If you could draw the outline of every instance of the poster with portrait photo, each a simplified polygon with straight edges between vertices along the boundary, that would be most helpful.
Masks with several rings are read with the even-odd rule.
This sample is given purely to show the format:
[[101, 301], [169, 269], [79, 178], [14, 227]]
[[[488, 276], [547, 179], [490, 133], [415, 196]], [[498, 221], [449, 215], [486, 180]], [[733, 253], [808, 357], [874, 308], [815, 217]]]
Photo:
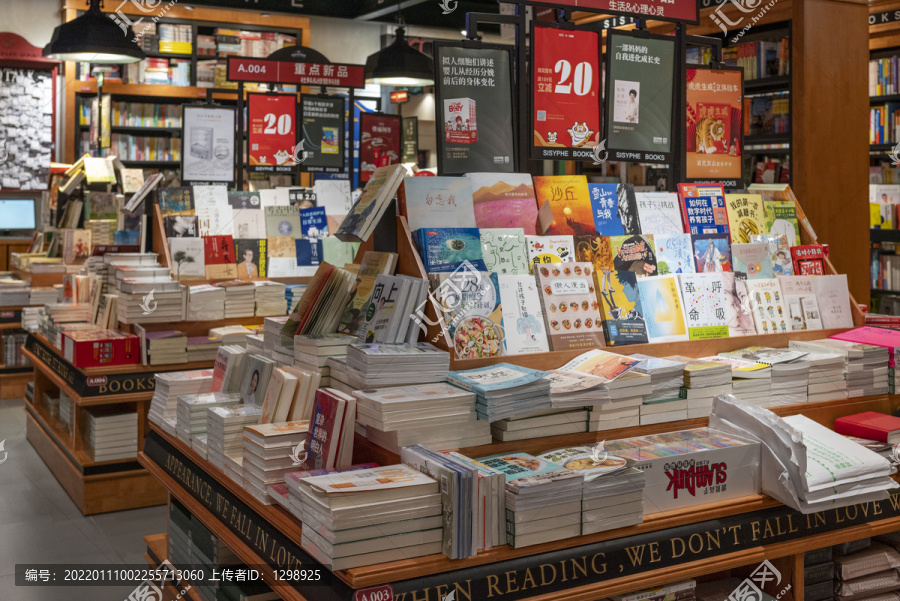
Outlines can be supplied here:
[[182, 179], [183, 185], [217, 182], [233, 183], [235, 179], [235, 151], [236, 109], [232, 107], [205, 105], [184, 105], [183, 110], [181, 138], [182, 142], [181, 155]]
[[673, 155], [674, 71], [675, 41], [673, 37], [611, 30], [607, 32], [606, 99], [604, 127], [609, 161], [670, 163]]

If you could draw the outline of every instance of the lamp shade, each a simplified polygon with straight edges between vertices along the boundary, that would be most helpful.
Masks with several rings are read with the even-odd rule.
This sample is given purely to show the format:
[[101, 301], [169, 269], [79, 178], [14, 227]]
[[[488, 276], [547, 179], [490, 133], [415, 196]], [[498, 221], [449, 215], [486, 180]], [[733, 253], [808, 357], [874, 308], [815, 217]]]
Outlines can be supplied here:
[[431, 58], [411, 47], [406, 40], [404, 28], [400, 27], [396, 31], [396, 37], [393, 43], [387, 47], [369, 56], [366, 61], [365, 68], [366, 81], [382, 85], [403, 86], [428, 86], [434, 84], [433, 62]]
[[134, 36], [130, 26], [113, 14], [105, 15], [100, 11], [99, 0], [92, 0], [89, 10], [72, 21], [57, 26], [54, 30], [51, 40], [43, 49], [42, 56], [59, 60], [85, 62], [100, 64], [112, 64], [133, 63], [144, 59], [145, 55], [141, 48], [133, 42]]
[[266, 59], [288, 62], [301, 62], [308, 63], [329, 64], [331, 61], [321, 53], [311, 48], [300, 45], [294, 46], [286, 46], [270, 54]]

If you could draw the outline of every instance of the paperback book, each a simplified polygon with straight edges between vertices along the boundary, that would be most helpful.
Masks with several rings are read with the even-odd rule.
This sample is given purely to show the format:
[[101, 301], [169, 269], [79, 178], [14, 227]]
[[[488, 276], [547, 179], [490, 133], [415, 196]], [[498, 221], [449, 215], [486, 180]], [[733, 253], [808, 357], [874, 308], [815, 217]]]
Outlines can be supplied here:
[[586, 177], [582, 175], [561, 175], [557, 176], [539, 176], [533, 178], [535, 191], [539, 207], [539, 219], [543, 233], [549, 236], [572, 235], [582, 235], [594, 233], [595, 229]]
[[791, 331], [797, 331], [822, 329], [822, 322], [815, 291], [815, 286], [812, 276], [782, 276], [779, 280], [790, 317]]
[[581, 348], [587, 348], [602, 345], [603, 324], [596, 297], [592, 263], [577, 262], [570, 264], [535, 266], [535, 275], [541, 294], [540, 298], [551, 346], [554, 351]]
[[675, 234], [653, 235], [653, 239], [656, 253], [657, 268], [659, 275], [690, 273], [695, 273], [695, 269], [691, 238], [690, 234], [680, 232]]
[[672, 275], [639, 278], [637, 282], [643, 307], [649, 342], [668, 342], [684, 340], [688, 340], [688, 332], [686, 327], [684, 310], [678, 284], [678, 276]]
[[467, 177], [471, 183], [474, 206], [475, 223], [477, 227], [484, 229], [513, 228], [522, 228], [525, 235], [538, 235], [538, 209], [531, 174], [507, 173], [468, 173]]
[[523, 228], [480, 228], [480, 237], [482, 256], [486, 271], [494, 272], [500, 275], [517, 275], [529, 273], [529, 263], [526, 248], [525, 232]]
[[697, 273], [732, 272], [731, 248], [728, 234], [715, 233], [713, 234], [700, 234], [692, 235], [693, 248], [696, 271]]
[[733, 244], [740, 243], [744, 244], [753, 241], [751, 236], [762, 235], [766, 234], [765, 223], [765, 212], [762, 197], [756, 194], [726, 194], [725, 199], [727, 210], [731, 240]]
[[785, 306], [780, 284], [778, 279], [771, 279], [747, 280], [746, 284], [750, 303], [750, 307], [756, 328], [756, 333], [763, 334], [783, 333], [788, 331], [789, 316]]
[[427, 228], [477, 228], [473, 203], [472, 184], [467, 177], [403, 177], [405, 196], [406, 214], [411, 231]]
[[548, 337], [537, 285], [533, 276], [526, 274], [518, 275], [497, 275], [502, 308], [506, 350], [508, 354], [519, 354], [545, 352], [549, 351]]
[[677, 194], [666, 192], [643, 192], [635, 193], [641, 233], [655, 236], [664, 235], [683, 234], [684, 232]]
[[[699, 340], [728, 337], [729, 331], [726, 305], [729, 301], [729, 295], [725, 290], [723, 278], [724, 274], [710, 273], [708, 274], [684, 274], [678, 277], [683, 298], [685, 319], [690, 340]], [[732, 281], [736, 277], [732, 273], [731, 277]]]
[[634, 273], [639, 279], [657, 274], [657, 260], [654, 248], [653, 235], [638, 235], [610, 237], [613, 256], [613, 266], [616, 271], [629, 271]]
[[775, 201], [764, 201], [766, 222], [765, 225], [765, 233], [772, 235], [785, 235], [789, 247], [797, 246], [800, 242], [800, 235], [798, 219], [795, 202], [787, 200]]
[[770, 279], [775, 277], [768, 245], [764, 243], [732, 243], [731, 248], [733, 263], [733, 270], [740, 279]]
[[820, 245], [801, 245], [797, 246], [792, 246], [790, 250], [793, 267], [793, 273], [799, 276], [820, 276], [826, 274], [824, 246]]
[[574, 243], [573, 236], [562, 235], [558, 236], [525, 236], [529, 265], [533, 270], [534, 264], [541, 264], [571, 262], [575, 262]]
[[786, 276], [793, 275], [793, 268], [790, 250], [786, 236], [774, 234], [751, 236], [751, 242], [756, 243], [765, 243], [771, 259], [774, 276]]

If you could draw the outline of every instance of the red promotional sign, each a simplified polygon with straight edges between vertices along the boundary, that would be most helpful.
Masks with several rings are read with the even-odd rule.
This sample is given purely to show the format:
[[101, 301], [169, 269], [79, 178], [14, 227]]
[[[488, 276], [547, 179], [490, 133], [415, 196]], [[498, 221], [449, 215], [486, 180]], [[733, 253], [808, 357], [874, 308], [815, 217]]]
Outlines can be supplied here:
[[533, 132], [532, 159], [590, 159], [595, 146], [601, 142], [601, 113], [599, 92], [600, 76], [600, 34], [592, 31], [581, 31], [535, 26], [533, 32], [533, 112], [532, 116]]
[[402, 120], [400, 116], [377, 113], [361, 113], [360, 118], [360, 182], [364, 183], [368, 181], [376, 168], [390, 165], [399, 162], [401, 154]]
[[300, 63], [238, 57], [229, 57], [227, 67], [227, 80], [235, 81], [261, 82], [360, 88], [365, 87], [364, 67], [359, 65], [306, 63]]
[[295, 170], [294, 151], [296, 143], [296, 95], [284, 95], [248, 94], [248, 140], [250, 169], [254, 171], [284, 172]]
[[695, 24], [699, 24], [699, 6], [697, 0], [632, 0], [628, 1], [610, 0], [525, 0], [526, 4], [552, 5], [569, 10], [575, 10], [614, 14], [632, 15], [641, 18]]
[[738, 185], [728, 186], [728, 183], [740, 182], [742, 178], [743, 72], [739, 69], [713, 69], [695, 68], [686, 70], [685, 179], [706, 181], [727, 182], [725, 187], [739, 187]]

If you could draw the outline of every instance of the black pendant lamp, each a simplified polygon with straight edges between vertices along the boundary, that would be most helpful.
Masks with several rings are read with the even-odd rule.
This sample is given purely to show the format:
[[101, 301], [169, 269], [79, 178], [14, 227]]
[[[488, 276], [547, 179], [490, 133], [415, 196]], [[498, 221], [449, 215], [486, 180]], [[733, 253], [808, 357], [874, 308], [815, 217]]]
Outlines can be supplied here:
[[121, 21], [112, 19], [114, 15], [106, 15], [100, 9], [100, 0], [90, 0], [90, 6], [87, 12], [69, 22], [61, 24], [55, 28], [51, 40], [44, 48], [42, 53], [44, 57], [65, 61], [87, 62], [97, 64], [121, 64], [137, 62], [146, 58], [143, 50], [132, 41], [135, 37], [130, 27]]
[[411, 47], [406, 40], [404, 27], [398, 27], [395, 33], [395, 39], [391, 45], [369, 56], [366, 61], [365, 68], [365, 78], [368, 83], [393, 86], [429, 86], [434, 84], [433, 62], [431, 58]]

